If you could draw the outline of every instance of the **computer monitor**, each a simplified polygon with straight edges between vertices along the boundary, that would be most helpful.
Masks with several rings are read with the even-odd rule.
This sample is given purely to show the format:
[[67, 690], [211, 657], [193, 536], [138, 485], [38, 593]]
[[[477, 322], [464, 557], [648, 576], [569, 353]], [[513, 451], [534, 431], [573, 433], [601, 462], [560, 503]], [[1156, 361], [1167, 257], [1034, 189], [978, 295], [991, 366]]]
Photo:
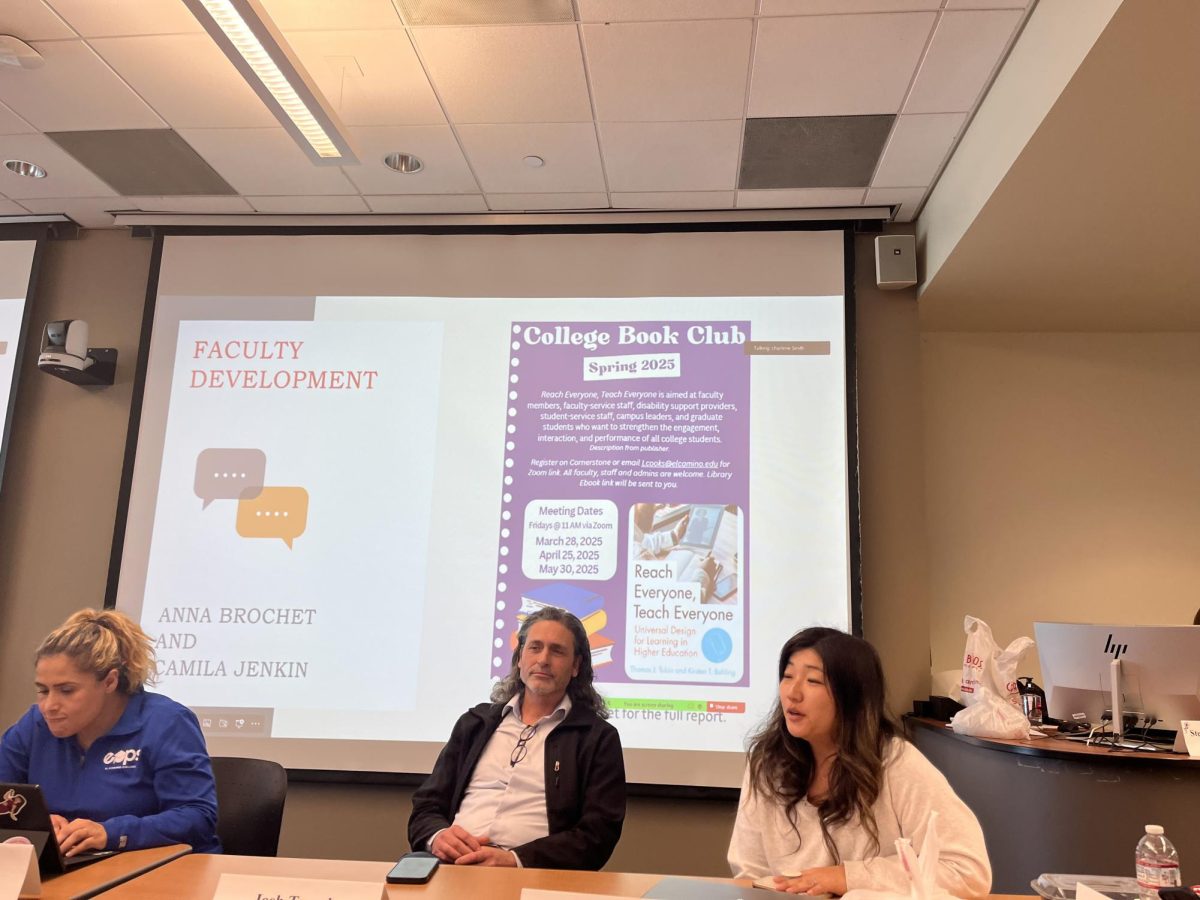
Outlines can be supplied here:
[[1055, 718], [1069, 720], [1078, 713], [1095, 726], [1101, 722], [1104, 712], [1113, 708], [1113, 660], [1119, 660], [1119, 703], [1122, 714], [1143, 716], [1137, 734], [1149, 727], [1166, 737], [1173, 736], [1176, 751], [1185, 749], [1179, 720], [1200, 720], [1200, 627], [1187, 625], [1169, 626], [1147, 626], [1038, 622], [1034, 626], [1049, 714]]

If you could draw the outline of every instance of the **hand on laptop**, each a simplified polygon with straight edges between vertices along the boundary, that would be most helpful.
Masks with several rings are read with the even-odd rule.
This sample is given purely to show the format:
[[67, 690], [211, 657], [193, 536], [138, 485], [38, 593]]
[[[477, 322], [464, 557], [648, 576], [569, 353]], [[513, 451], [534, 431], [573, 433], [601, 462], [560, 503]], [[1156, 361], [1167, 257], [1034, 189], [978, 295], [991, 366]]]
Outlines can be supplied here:
[[94, 821], [80, 818], [68, 822], [55, 815], [52, 820], [57, 819], [65, 822], [61, 827], [55, 821], [56, 836], [64, 856], [69, 858], [85, 851], [105, 850], [107, 843], [107, 833], [103, 825]]

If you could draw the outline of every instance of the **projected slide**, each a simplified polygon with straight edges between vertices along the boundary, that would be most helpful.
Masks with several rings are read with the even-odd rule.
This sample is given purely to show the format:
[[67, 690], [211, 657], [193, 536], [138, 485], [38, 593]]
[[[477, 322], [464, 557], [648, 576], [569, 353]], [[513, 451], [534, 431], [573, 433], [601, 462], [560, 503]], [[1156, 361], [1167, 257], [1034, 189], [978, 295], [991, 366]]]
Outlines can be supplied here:
[[[224, 245], [254, 265], [239, 277], [235, 265], [190, 249], [207, 247], [183, 237], [168, 245], [156, 305], [117, 596], [118, 606], [137, 616], [157, 643], [161, 690], [196, 710], [214, 754], [269, 756], [296, 768], [426, 772], [459, 715], [508, 673], [521, 619], [546, 606], [568, 609], [584, 623], [596, 679], [620, 731], [632, 780], [736, 786], [746, 736], [765, 716], [776, 693], [776, 657], [783, 638], [809, 624], [850, 625], [845, 302], [840, 292], [781, 295], [438, 295], [267, 290], [266, 285], [321, 284], [324, 267], [360, 249], [268, 240]], [[497, 257], [475, 266], [486, 282], [506, 265]], [[647, 237], [622, 238], [626, 266]], [[840, 255], [827, 267], [834, 275], [813, 284], [840, 287]], [[778, 258], [779, 239], [761, 245], [763, 257]], [[840, 254], [840, 234], [824, 242]]]
[[0, 484], [3, 480], [5, 453], [9, 429], [8, 420], [14, 401], [13, 391], [17, 378], [17, 358], [21, 340], [27, 296], [31, 279], [36, 243], [32, 240], [0, 241]]
[[9, 405], [10, 391], [13, 380], [16, 354], [20, 339], [25, 303], [25, 298], [23, 294], [20, 298], [0, 296], [0, 412], [6, 411]]
[[[506, 572], [497, 585], [497, 603], [520, 596], [522, 613], [550, 604], [570, 609], [589, 627], [594, 659], [600, 680], [616, 685], [635, 682], [744, 684], [746, 579], [738, 592], [738, 566], [749, 563], [742, 543], [749, 484], [750, 357], [745, 352], [749, 321], [652, 322], [619, 323], [515, 323], [510, 366], [504, 516], [518, 511], [521, 528], [501, 527], [501, 555], [519, 549], [520, 571]], [[646, 700], [612, 696], [613, 708], [644, 709]], [[508, 660], [499, 655], [492, 661], [495, 676], [507, 673]]]
[[[147, 573], [143, 621], [156, 626], [162, 688], [189, 704], [270, 708], [412, 709], [423, 611], [426, 546], [434, 466], [432, 439], [410, 440], [411, 435], [432, 435], [438, 403], [437, 381], [442, 329], [435, 323], [253, 322], [191, 322], [179, 325], [161, 481]], [[387, 635], [388, 653], [355, 654], [364, 629]], [[378, 691], [345, 691], [348, 680], [379, 685]], [[266, 722], [245, 721], [242, 730], [264, 730]], [[402, 590], [387, 589], [382, 580], [402, 579]]]

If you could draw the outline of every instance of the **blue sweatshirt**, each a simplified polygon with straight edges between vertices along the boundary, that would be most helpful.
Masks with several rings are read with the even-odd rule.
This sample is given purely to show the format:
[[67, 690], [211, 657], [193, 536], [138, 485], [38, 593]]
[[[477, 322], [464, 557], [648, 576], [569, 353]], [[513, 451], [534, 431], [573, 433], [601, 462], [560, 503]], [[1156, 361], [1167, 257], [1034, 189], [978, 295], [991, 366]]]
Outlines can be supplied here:
[[217, 812], [215, 784], [205, 743], [194, 713], [161, 694], [139, 692], [130, 696], [126, 709], [115, 726], [84, 752], [74, 737], [60, 739], [51, 734], [38, 707], [34, 706], [0, 738], [0, 781], [40, 784], [50, 811], [69, 819], [84, 818], [101, 823], [108, 834], [107, 850], [136, 849], [179, 843], [190, 844], [195, 852], [213, 853], [221, 850], [216, 834]]

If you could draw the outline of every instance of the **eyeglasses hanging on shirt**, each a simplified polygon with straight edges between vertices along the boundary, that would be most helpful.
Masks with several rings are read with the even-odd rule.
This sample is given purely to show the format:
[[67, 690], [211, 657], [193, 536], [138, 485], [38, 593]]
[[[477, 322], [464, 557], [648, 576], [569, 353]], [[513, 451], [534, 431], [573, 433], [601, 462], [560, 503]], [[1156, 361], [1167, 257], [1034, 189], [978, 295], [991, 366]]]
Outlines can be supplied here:
[[510, 767], [514, 767], [518, 764], [526, 757], [528, 750], [528, 743], [532, 738], [535, 733], [539, 723], [536, 723], [531, 725], [527, 725], [520, 734], [516, 745], [510, 756]]

